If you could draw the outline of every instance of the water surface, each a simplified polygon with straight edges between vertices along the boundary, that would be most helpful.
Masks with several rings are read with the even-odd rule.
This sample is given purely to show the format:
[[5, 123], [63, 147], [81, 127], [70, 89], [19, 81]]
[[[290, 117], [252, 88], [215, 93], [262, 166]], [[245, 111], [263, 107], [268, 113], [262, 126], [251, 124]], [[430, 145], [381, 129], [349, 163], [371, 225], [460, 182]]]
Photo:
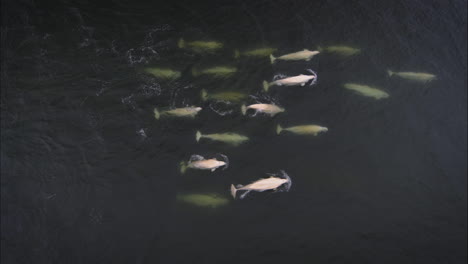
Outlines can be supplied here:
[[[2, 263], [426, 263], [466, 263], [466, 222], [467, 128], [466, 101], [466, 1], [213, 1], [200, 3], [179, 1], [152, 1], [27, 1], [2, 3], [1, 140]], [[204, 208], [178, 202], [177, 193], [218, 193], [229, 198], [230, 183], [245, 184], [283, 168], [294, 181], [289, 193], [257, 193], [215, 208]], [[348, 45], [362, 49], [360, 54], [348, 58], [319, 54], [309, 62], [279, 63], [271, 67], [268, 59], [233, 59], [234, 49], [245, 50], [263, 46], [278, 48], [276, 55], [328, 45]], [[201, 88], [210, 92], [225, 91], [245, 92], [263, 102], [275, 102], [287, 110], [273, 118], [241, 116], [239, 104], [202, 102], [200, 95]], [[182, 176], [178, 164], [193, 154], [209, 156], [217, 153], [229, 155], [230, 168], [212, 173], [189, 171]], [[280, 74], [287, 76], [307, 73], [304, 69], [313, 69], [319, 76], [315, 86], [284, 88], [272, 87], [268, 94], [262, 92], [262, 82]], [[187, 40], [216, 40], [224, 43], [224, 50], [212, 55], [199, 55], [176, 48], [181, 37]], [[204, 133], [235, 132], [250, 136], [249, 142], [237, 147], [205, 141], [194, 141], [197, 129]], [[195, 119], [153, 119], [153, 108], [177, 107], [195, 105], [205, 107]], [[277, 123], [286, 126], [314, 123], [329, 127], [328, 133], [313, 137], [274, 133]], [[216, 65], [236, 66], [239, 71], [232, 78], [191, 77], [191, 67], [207, 67]], [[387, 76], [386, 69], [434, 73], [438, 79], [425, 85]], [[343, 88], [346, 82], [361, 83], [381, 88], [391, 95], [381, 100], [363, 97]], [[161, 81], [143, 73], [143, 67], [172, 67], [182, 72], [182, 77], [174, 81]]]

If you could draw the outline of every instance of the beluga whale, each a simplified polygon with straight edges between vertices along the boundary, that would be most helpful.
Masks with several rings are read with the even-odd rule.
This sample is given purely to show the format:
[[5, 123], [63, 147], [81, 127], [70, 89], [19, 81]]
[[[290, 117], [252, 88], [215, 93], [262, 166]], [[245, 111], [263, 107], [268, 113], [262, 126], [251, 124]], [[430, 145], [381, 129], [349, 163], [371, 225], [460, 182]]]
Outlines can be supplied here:
[[319, 133], [328, 131], [328, 128], [326, 127], [321, 126], [312, 124], [310, 125], [302, 125], [285, 128], [282, 128], [278, 123], [276, 130], [276, 131], [278, 135], [283, 131], [287, 131], [300, 135], [310, 135], [317, 136]]
[[226, 169], [229, 165], [229, 161], [227, 156], [222, 154], [218, 154], [218, 156], [220, 156], [222, 160], [219, 160], [215, 158], [207, 159], [200, 155], [192, 155], [187, 163], [187, 161], [182, 161], [180, 164], [180, 169], [181, 173], [185, 173], [187, 169], [208, 170], [212, 172], [216, 170], [218, 168], [223, 167], [223, 169]]
[[201, 93], [201, 97], [203, 101], [210, 100], [224, 101], [235, 102], [239, 102], [247, 98], [248, 96], [247, 94], [235, 91], [223, 91], [219, 92], [209, 93], [204, 89], [202, 89]]
[[328, 53], [336, 54], [341, 56], [343, 57], [347, 57], [359, 54], [361, 51], [360, 49], [348, 46], [342, 45], [336, 45], [332, 46], [329, 46], [324, 48], [318, 47], [318, 50], [321, 51]]
[[144, 71], [145, 72], [154, 76], [160, 79], [169, 80], [174, 80], [181, 77], [181, 73], [182, 72], [167, 68], [147, 67], [149, 68], [145, 68]]
[[387, 70], [388, 75], [389, 77], [396, 76], [401, 78], [404, 79], [412, 81], [425, 83], [437, 79], [436, 75], [428, 73], [418, 72], [394, 72], [390, 70]]
[[213, 66], [215, 67], [206, 68], [202, 69], [192, 68], [192, 75], [195, 77], [202, 75], [207, 75], [216, 78], [226, 78], [232, 75], [237, 72], [237, 68], [236, 67], [226, 66]]
[[177, 200], [185, 203], [201, 207], [205, 207], [212, 208], [214, 209], [228, 204], [229, 200], [223, 196], [219, 194], [215, 193], [178, 193], [176, 197]]
[[346, 83], [342, 86], [347, 89], [352, 91], [362, 96], [369, 97], [373, 98], [377, 100], [388, 98], [390, 95], [386, 92], [380, 89], [366, 85], [354, 83]]
[[[271, 173], [269, 178], [263, 178], [246, 185], [239, 185], [235, 186], [231, 183], [231, 194], [235, 200], [238, 191], [246, 191], [240, 195], [239, 198], [242, 199], [249, 193], [252, 191], [261, 192], [269, 190], [285, 191], [286, 193], [291, 188], [292, 182], [290, 178], [283, 169], [278, 175], [272, 174]], [[281, 187], [285, 187], [281, 190], [279, 188]]]
[[224, 133], [202, 134], [199, 130], [196, 133], [196, 141], [199, 142], [201, 138], [211, 139], [210, 140], [223, 142], [233, 146], [237, 146], [249, 140], [249, 138], [245, 136], [235, 133], [228, 132]]
[[242, 105], [241, 107], [241, 111], [243, 115], [246, 115], [248, 109], [252, 109], [256, 111], [255, 112], [254, 116], [258, 113], [264, 113], [273, 117], [277, 114], [285, 111], [285, 109], [274, 104], [264, 104], [258, 103], [260, 104], [254, 104], [246, 106], [247, 105]]
[[265, 47], [263, 48], [259, 48], [245, 51], [241, 52], [240, 51], [236, 49], [234, 52], [234, 58], [236, 59], [240, 57], [240, 56], [251, 57], [267, 57], [272, 53], [276, 51], [278, 49], [274, 48]]
[[288, 77], [281, 79], [276, 80], [271, 82], [263, 81], [263, 88], [265, 92], [267, 92], [271, 86], [299, 86], [297, 85], [304, 86], [307, 82], [311, 81], [309, 85], [312, 85], [316, 83], [317, 79], [317, 74], [313, 71], [310, 69], [306, 69], [313, 75], [307, 75], [301, 74], [297, 76]]
[[190, 106], [188, 107], [176, 108], [168, 110], [162, 111], [161, 112], [156, 108], [155, 107], [153, 111], [155, 119], [159, 120], [161, 116], [182, 117], [187, 117], [194, 118], [202, 109], [203, 108], [194, 106]]
[[276, 57], [271, 54], [270, 55], [270, 60], [271, 64], [274, 64], [277, 60], [290, 61], [297, 61], [302, 60], [309, 61], [311, 58], [320, 53], [319, 51], [311, 51], [307, 49], [304, 49], [304, 50]]
[[216, 41], [207, 41], [203, 40], [195, 41], [185, 41], [182, 37], [178, 42], [177, 44], [179, 48], [184, 49], [189, 49], [197, 53], [211, 53], [219, 50], [223, 47], [223, 43]]

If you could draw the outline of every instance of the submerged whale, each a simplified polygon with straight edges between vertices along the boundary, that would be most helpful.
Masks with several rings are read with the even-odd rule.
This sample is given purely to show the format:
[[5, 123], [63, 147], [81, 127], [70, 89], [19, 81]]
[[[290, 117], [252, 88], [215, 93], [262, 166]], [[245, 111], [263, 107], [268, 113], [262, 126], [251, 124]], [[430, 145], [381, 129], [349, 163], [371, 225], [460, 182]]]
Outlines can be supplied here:
[[162, 68], [152, 67], [148, 67], [150, 68], [145, 68], [144, 71], [145, 72], [154, 76], [160, 79], [170, 80], [174, 80], [180, 77], [181, 76], [181, 72], [167, 68]]
[[353, 83], [348, 83], [344, 84], [344, 88], [351, 90], [362, 96], [371, 97], [378, 100], [388, 98], [389, 94], [386, 92], [382, 90], [366, 85], [359, 84]]
[[328, 131], [328, 128], [317, 125], [305, 125], [295, 126], [287, 128], [282, 128], [278, 123], [276, 130], [276, 131], [278, 135], [283, 131], [288, 131], [296, 134], [303, 135], [312, 135], [317, 136], [319, 133]]
[[396, 76], [407, 80], [419, 82], [423, 82], [423, 83], [431, 81], [436, 79], [437, 78], [436, 75], [430, 74], [431, 73], [413, 72], [394, 72], [390, 70], [387, 70], [389, 77]]
[[182, 37], [178, 42], [178, 47], [182, 49], [189, 49], [195, 52], [199, 53], [214, 52], [222, 48], [223, 48], [223, 43], [215, 41], [185, 41]]
[[223, 206], [229, 203], [228, 199], [216, 193], [194, 193], [182, 194], [178, 193], [176, 197], [177, 200], [180, 201], [197, 206], [201, 207], [205, 207], [216, 208], [222, 206]]
[[238, 102], [243, 100], [247, 98], [248, 96], [247, 94], [235, 91], [225, 91], [212, 93], [208, 93], [205, 89], [202, 89], [201, 93], [201, 97], [203, 101], [210, 100], [210, 99], [220, 101]]
[[237, 146], [249, 140], [249, 138], [245, 136], [239, 134], [233, 133], [227, 132], [229, 133], [221, 133], [207, 134], [203, 135], [200, 131], [196, 131], [196, 139], [197, 143], [202, 138], [212, 139], [211, 140], [223, 142], [234, 146]]
[[236, 49], [234, 52], [234, 58], [239, 58], [240, 56], [251, 57], [268, 57], [269, 55], [277, 50], [276, 48], [270, 48], [266, 47], [264, 48], [260, 48], [244, 51], [242, 51], [242, 52]]
[[199, 107], [192, 106], [190, 107], [177, 108], [160, 112], [159, 112], [157, 108], [154, 108], [154, 115], [155, 119], [160, 119], [161, 116], [183, 117], [195, 117], [201, 109], [203, 108]]
[[196, 77], [202, 75], [207, 75], [211, 76], [215, 78], [226, 78], [232, 75], [237, 72], [237, 68], [229, 66], [214, 66], [216, 67], [207, 68], [200, 70], [199, 70], [195, 68], [192, 69], [192, 75]]
[[323, 51], [327, 53], [332, 53], [346, 57], [358, 54], [362, 51], [360, 49], [342, 45], [337, 45], [335, 46], [329, 46], [324, 48], [318, 47], [319, 52], [320, 51]]

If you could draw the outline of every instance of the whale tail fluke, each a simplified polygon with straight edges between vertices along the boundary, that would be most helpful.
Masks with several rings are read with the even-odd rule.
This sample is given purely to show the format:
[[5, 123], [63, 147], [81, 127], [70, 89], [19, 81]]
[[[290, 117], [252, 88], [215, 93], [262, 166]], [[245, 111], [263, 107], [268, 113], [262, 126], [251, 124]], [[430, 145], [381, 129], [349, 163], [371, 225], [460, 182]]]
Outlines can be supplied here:
[[236, 187], [232, 184], [231, 185], [231, 194], [234, 199], [236, 198], [236, 193], [237, 191]]
[[181, 174], [184, 174], [186, 171], [188, 166], [187, 163], [188, 162], [182, 161], [180, 163], [180, 170]]
[[208, 99], [208, 95], [205, 89], [202, 89], [201, 92], [201, 97], [203, 101], [206, 101]]
[[276, 60], [276, 56], [275, 58], [271, 53], [270, 55], [270, 60], [271, 64], [274, 64]]
[[217, 154], [224, 160], [225, 164], [223, 170], [229, 167], [229, 160], [227, 156], [223, 154]]
[[287, 181], [284, 186], [285, 186], [285, 191], [288, 192], [290, 190], [292, 183], [291, 179], [287, 173], [283, 170], [280, 171], [280, 172], [284, 179], [288, 180]]
[[314, 76], [312, 80], [309, 85], [310, 86], [311, 86], [317, 83], [317, 79], [318, 77], [316, 72], [311, 69], [307, 69], [308, 73], [309, 72]]
[[196, 141], [199, 142], [199, 141], [202, 136], [201, 132], [199, 131], [197, 131], [196, 134]]
[[276, 133], [279, 135], [283, 129], [278, 123], [276, 130]]
[[180, 48], [184, 48], [185, 46], [185, 42], [183, 38], [180, 38], [178, 42], [178, 47]]
[[155, 119], [159, 120], [160, 116], [160, 114], [158, 110], [156, 109], [158, 108], [154, 108], [154, 115]]
[[245, 115], [247, 110], [247, 108], [244, 103], [241, 107], [241, 111], [243, 115]]
[[240, 57], [240, 53], [239, 50], [235, 49], [234, 54], [234, 58], [237, 59]]
[[199, 71], [193, 67], [191, 73], [192, 71], [192, 76], [196, 77], [200, 75], [200, 71]]
[[268, 82], [265, 80], [263, 82], [263, 90], [266, 92], [268, 92], [270, 86]]

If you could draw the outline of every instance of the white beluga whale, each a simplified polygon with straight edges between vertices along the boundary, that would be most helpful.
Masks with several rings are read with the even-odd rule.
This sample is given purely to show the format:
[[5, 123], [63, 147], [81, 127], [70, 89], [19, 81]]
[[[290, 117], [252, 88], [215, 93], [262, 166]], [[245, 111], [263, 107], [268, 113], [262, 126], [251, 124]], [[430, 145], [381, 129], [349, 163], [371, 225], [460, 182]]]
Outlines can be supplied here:
[[180, 163], [180, 169], [181, 173], [185, 173], [186, 170], [190, 168], [191, 169], [206, 170], [214, 171], [218, 168], [223, 167], [223, 170], [227, 168], [229, 164], [229, 161], [227, 156], [222, 154], [218, 154], [222, 159], [223, 160], [214, 159], [216, 158], [206, 159], [200, 155], [192, 155], [187, 163], [185, 160]]
[[275, 85], [278, 86], [298, 86], [296, 85], [304, 86], [307, 82], [311, 81], [310, 84], [311, 85], [315, 84], [317, 80], [317, 74], [313, 71], [309, 69], [306, 71], [308, 71], [313, 74], [311, 75], [305, 75], [301, 74], [297, 76], [294, 76], [281, 79], [273, 81], [269, 83], [267, 81], [263, 81], [263, 90], [268, 91], [270, 87]]
[[288, 54], [283, 55], [278, 57], [274, 57], [271, 53], [270, 58], [271, 64], [273, 64], [278, 60], [290, 61], [294, 61], [303, 60], [308, 61], [314, 56], [320, 53], [319, 51], [311, 51], [307, 49], [304, 49], [304, 50]]
[[236, 196], [237, 191], [246, 191], [238, 197], [242, 200], [246, 195], [252, 191], [261, 192], [269, 190], [279, 190], [279, 187], [284, 187], [282, 191], [289, 191], [292, 184], [291, 180], [284, 170], [281, 170], [279, 174], [282, 177], [277, 177], [277, 175], [270, 174], [270, 178], [263, 178], [251, 183], [244, 186], [240, 185], [235, 186], [231, 184], [231, 194], [235, 200]]
[[275, 116], [277, 114], [285, 111], [285, 109], [273, 104], [253, 104], [248, 106], [242, 105], [241, 107], [241, 111], [244, 116], [249, 108], [255, 110], [255, 115], [258, 113], [263, 113], [267, 114], [271, 116]]

